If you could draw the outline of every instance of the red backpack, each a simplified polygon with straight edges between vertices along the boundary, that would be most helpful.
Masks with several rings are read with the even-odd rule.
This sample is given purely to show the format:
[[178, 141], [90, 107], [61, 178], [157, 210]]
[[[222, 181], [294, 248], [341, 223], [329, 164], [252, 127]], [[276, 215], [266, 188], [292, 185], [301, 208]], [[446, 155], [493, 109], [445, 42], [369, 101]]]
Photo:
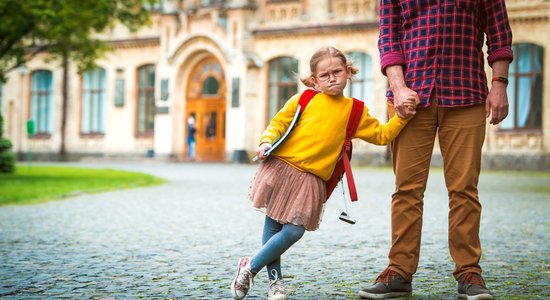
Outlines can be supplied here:
[[[339, 182], [342, 178], [344, 173], [346, 174], [346, 178], [350, 194], [351, 201], [357, 201], [358, 199], [357, 193], [350, 165], [350, 161], [352, 154], [352, 146], [351, 139], [356, 131], [363, 112], [364, 104], [362, 101], [353, 98], [353, 104], [347, 124], [345, 141], [342, 147], [342, 154], [338, 160], [334, 170], [329, 180], [326, 181], [326, 199], [328, 199]], [[299, 114], [301, 115], [310, 101], [319, 91], [309, 89], [304, 91], [299, 100], [300, 109]]]

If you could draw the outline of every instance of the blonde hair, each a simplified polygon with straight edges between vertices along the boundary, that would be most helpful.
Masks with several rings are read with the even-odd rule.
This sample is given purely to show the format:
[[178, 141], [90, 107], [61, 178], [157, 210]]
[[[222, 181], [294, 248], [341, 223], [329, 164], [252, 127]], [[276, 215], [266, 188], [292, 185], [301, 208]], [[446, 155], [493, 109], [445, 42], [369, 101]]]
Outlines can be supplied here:
[[313, 79], [318, 63], [324, 59], [333, 57], [341, 60], [346, 69], [350, 71], [352, 75], [356, 75], [359, 71], [358, 67], [354, 66], [339, 49], [331, 46], [326, 46], [317, 50], [312, 56], [309, 63], [310, 67], [310, 73], [307, 77], [300, 78], [301, 82], [308, 87], [316, 87]]

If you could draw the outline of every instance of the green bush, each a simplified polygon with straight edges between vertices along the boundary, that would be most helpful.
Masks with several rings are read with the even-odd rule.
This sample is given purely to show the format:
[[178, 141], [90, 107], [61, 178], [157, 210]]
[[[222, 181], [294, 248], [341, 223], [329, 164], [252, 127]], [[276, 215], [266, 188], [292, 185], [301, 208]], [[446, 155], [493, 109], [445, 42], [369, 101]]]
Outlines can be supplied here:
[[13, 173], [15, 169], [15, 155], [10, 151], [12, 147], [12, 142], [7, 139], [3, 139], [3, 118], [0, 113], [0, 173]]
[[15, 170], [15, 154], [11, 152], [0, 152], [0, 173], [13, 173]]
[[12, 147], [12, 144], [10, 140], [6, 139], [0, 138], [0, 152], [5, 152], [9, 151]]

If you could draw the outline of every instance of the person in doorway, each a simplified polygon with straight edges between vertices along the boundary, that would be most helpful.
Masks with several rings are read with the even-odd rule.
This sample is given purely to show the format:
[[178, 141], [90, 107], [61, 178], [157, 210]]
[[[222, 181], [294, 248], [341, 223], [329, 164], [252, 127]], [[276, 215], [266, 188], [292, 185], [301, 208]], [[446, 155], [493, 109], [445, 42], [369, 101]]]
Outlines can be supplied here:
[[[509, 63], [514, 59], [511, 47], [512, 36], [504, 0], [451, 0], [431, 1], [409, 0], [381, 0], [380, 5], [380, 26], [379, 47], [382, 73], [388, 77], [390, 88], [387, 95], [398, 115], [404, 116], [404, 100], [417, 96], [421, 99], [415, 117], [391, 145], [396, 184], [391, 206], [392, 241], [389, 253], [389, 265], [378, 277], [374, 285], [360, 290], [359, 297], [374, 299], [407, 296], [412, 293], [412, 281], [418, 265], [421, 241], [423, 202], [435, 138], [437, 133], [443, 161], [444, 175], [449, 197], [448, 236], [450, 253], [455, 263], [453, 274], [458, 283], [458, 297], [470, 299], [493, 299], [485, 284], [479, 263], [482, 251], [479, 237], [481, 208], [477, 187], [481, 168], [481, 151], [485, 136], [486, 118], [493, 126], [498, 124], [508, 115], [507, 80]], [[489, 91], [484, 66], [483, 44], [486, 36], [488, 62], [492, 70], [492, 83]]]
[[194, 116], [190, 115], [187, 121], [187, 159], [192, 161], [195, 160], [195, 153], [196, 141], [195, 137], [196, 133], [196, 127], [195, 120]]
[[[239, 258], [237, 274], [231, 285], [233, 299], [244, 299], [253, 284], [254, 276], [266, 266], [269, 279], [268, 300], [287, 299], [287, 294], [282, 280], [281, 263], [281, 255], [302, 237], [306, 230], [311, 231], [318, 229], [326, 199], [326, 190], [325, 181], [329, 179], [339, 157], [345, 138], [348, 119], [354, 101], [342, 94], [348, 80], [359, 71], [341, 51], [333, 47], [323, 47], [315, 52], [310, 60], [310, 75], [302, 79], [303, 84], [319, 91], [310, 101], [294, 129], [284, 142], [268, 156], [264, 154], [286, 131], [297, 109], [301, 93], [290, 98], [281, 110], [277, 113], [261, 136], [256, 155], [263, 160], [250, 187], [249, 197], [254, 207], [266, 212], [262, 241], [263, 245], [254, 256]], [[410, 100], [402, 116], [394, 116], [385, 125], [369, 115], [368, 109], [364, 107], [354, 138], [359, 138], [373, 144], [382, 145], [392, 141], [415, 113], [416, 101]]]

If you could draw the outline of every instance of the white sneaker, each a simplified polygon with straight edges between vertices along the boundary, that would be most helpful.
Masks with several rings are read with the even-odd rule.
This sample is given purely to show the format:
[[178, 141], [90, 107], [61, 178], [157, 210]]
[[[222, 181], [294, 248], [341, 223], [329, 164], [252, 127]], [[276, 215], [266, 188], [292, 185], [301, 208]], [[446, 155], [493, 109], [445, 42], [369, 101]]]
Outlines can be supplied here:
[[239, 300], [244, 299], [248, 292], [253, 286], [253, 280], [254, 276], [251, 271], [250, 262], [250, 257], [243, 257], [239, 260], [238, 267], [238, 271], [236, 276], [231, 285], [231, 289], [232, 295], [234, 299]]
[[[286, 300], [287, 298], [287, 293], [282, 279], [276, 279], [274, 280], [269, 280], [268, 300]], [[272, 270], [273, 274], [275, 278], [278, 278], [276, 270]]]

